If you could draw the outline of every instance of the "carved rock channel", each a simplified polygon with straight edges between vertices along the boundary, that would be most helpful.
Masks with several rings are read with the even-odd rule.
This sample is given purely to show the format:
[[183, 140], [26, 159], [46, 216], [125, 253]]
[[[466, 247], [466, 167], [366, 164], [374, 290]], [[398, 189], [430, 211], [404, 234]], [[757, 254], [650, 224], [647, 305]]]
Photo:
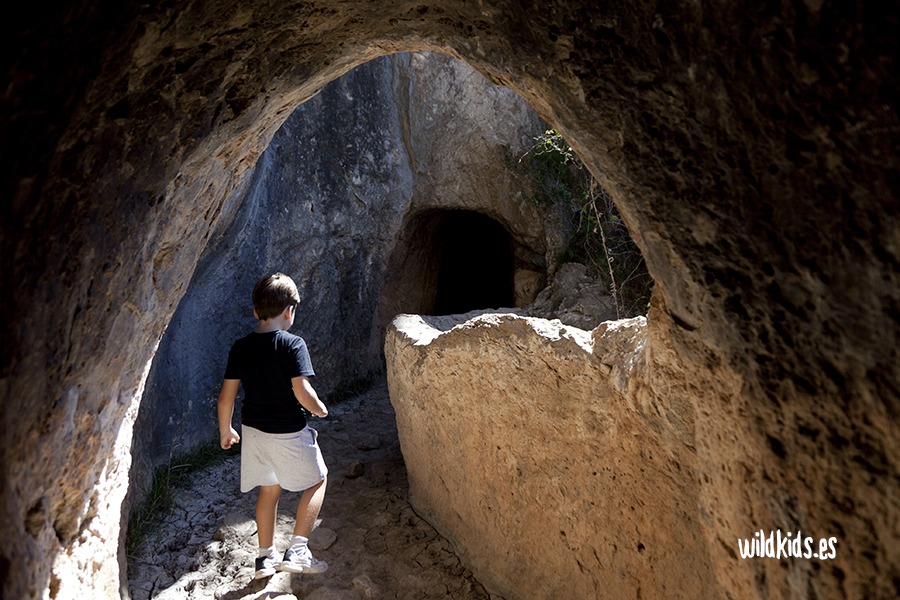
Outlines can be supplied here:
[[482, 583], [510, 598], [595, 598], [673, 597], [714, 598], [720, 596], [697, 510], [699, 494], [691, 408], [655, 396], [647, 384], [645, 318], [603, 323], [592, 333], [551, 321], [508, 314], [488, 314], [471, 318], [400, 316], [393, 323], [386, 340], [389, 388], [409, 478], [412, 505], [455, 544]]

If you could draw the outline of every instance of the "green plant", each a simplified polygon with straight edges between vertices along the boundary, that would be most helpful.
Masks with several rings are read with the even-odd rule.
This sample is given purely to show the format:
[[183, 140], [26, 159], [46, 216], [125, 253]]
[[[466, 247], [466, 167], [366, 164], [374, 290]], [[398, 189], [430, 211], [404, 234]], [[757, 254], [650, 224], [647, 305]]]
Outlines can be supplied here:
[[573, 150], [556, 130], [551, 129], [534, 138], [533, 146], [516, 161], [507, 159], [507, 163], [527, 172], [532, 184], [531, 200], [538, 205], [560, 207], [572, 216], [572, 234], [567, 246], [559, 258], [559, 262], [581, 262], [606, 284], [615, 303], [618, 319], [647, 313], [653, 284], [640, 253], [610, 196], [599, 184]]
[[134, 556], [137, 549], [155, 525], [170, 512], [174, 505], [174, 491], [189, 484], [192, 475], [205, 468], [219, 464], [232, 457], [239, 455], [239, 444], [227, 450], [222, 450], [219, 445], [219, 439], [215, 438], [204, 444], [194, 451], [180, 456], [170, 458], [168, 463], [157, 468], [148, 495], [130, 517], [126, 541], [126, 551], [128, 556]]

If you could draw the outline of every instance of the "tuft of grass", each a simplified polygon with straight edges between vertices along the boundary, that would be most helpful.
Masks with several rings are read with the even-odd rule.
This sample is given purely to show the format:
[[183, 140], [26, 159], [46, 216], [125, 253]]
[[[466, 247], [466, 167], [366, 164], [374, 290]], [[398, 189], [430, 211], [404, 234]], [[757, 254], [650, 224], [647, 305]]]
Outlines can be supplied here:
[[218, 438], [214, 438], [192, 452], [171, 458], [168, 463], [157, 468], [154, 474], [152, 485], [147, 497], [129, 518], [126, 542], [127, 557], [135, 556], [136, 551], [155, 525], [171, 512], [174, 506], [174, 491], [189, 483], [192, 475], [205, 468], [219, 464], [240, 453], [239, 443], [228, 450], [221, 450]]

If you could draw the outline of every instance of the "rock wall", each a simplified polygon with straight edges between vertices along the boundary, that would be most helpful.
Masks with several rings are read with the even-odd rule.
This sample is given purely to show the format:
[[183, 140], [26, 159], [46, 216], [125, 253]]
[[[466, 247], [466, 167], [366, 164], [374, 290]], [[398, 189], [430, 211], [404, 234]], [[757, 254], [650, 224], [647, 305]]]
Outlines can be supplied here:
[[[255, 327], [250, 292], [261, 273], [280, 271], [290, 274], [298, 284], [302, 300], [292, 331], [307, 339], [317, 376], [314, 384], [323, 397], [338, 388], [382, 371], [384, 323], [375, 321], [379, 297], [398, 298], [405, 310], [428, 310], [397, 288], [419, 288], [434, 295], [437, 289], [425, 279], [439, 270], [437, 266], [427, 273], [388, 268], [409, 250], [396, 242], [402, 231], [419, 235], [415, 215], [463, 209], [491, 217], [516, 240], [520, 267], [543, 275], [546, 230], [540, 212], [527, 199], [527, 182], [515, 177], [505, 164], [504, 149], [522, 154], [542, 127], [537, 115], [514, 92], [490, 82], [460, 61], [433, 52], [385, 56], [360, 66], [324, 88], [290, 115], [260, 159], [231, 223], [222, 223], [210, 240], [160, 344], [141, 405], [134, 442], [133, 501], [139, 502], [156, 467], [216, 437], [215, 404], [230, 343]], [[412, 260], [431, 255], [434, 241], [428, 234]]]
[[[647, 365], [656, 389], [684, 395], [693, 405], [701, 520], [718, 584], [731, 597], [896, 597], [900, 558], [898, 498], [900, 363], [900, 212], [897, 208], [898, 6], [884, 2], [694, 3], [484, 0], [245, 2], [148, 3], [76, 0], [62, 6], [23, 6], [7, 39], [0, 130], [2, 145], [0, 252], [3, 321], [0, 354], [0, 457], [4, 475], [0, 532], [9, 543], [0, 551], [0, 573], [5, 598], [116, 596], [119, 585], [116, 561], [133, 423], [153, 356], [211, 237], [234, 218], [257, 160], [290, 113], [329, 82], [370, 59], [400, 51], [436, 50], [462, 59], [488, 78], [519, 93], [550, 124], [559, 129], [610, 193], [643, 253], [655, 284], [656, 315], [647, 320]], [[796, 528], [841, 540], [835, 561], [739, 560], [733, 542], [755, 531]]]
[[494, 593], [517, 599], [572, 598], [721, 598], [701, 522], [691, 405], [647, 392], [646, 321], [643, 317], [605, 323], [592, 333], [552, 321], [509, 314], [490, 314], [472, 318], [397, 316], [389, 330], [385, 346], [391, 400], [396, 412], [401, 445], [408, 472], [413, 506], [454, 543], [480, 581]]
[[615, 300], [599, 277], [592, 276], [587, 266], [579, 263], [566, 263], [559, 266], [548, 286], [542, 290], [527, 308], [527, 315], [548, 319], [559, 319], [562, 323], [582, 329], [591, 330], [602, 322], [617, 319], [617, 308]]

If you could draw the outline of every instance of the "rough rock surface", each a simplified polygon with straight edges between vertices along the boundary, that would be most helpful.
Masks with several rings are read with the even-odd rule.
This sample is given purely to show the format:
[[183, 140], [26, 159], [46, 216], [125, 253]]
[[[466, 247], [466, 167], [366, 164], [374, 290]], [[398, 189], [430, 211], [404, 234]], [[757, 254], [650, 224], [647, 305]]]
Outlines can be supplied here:
[[562, 323], [581, 329], [590, 330], [605, 321], [617, 319], [616, 302], [600, 279], [589, 276], [587, 267], [579, 263], [565, 263], [556, 270], [549, 285], [541, 291], [527, 308], [527, 315], [548, 319], [559, 319]]
[[[255, 493], [239, 493], [239, 457], [194, 474], [190, 486], [176, 490], [174, 509], [160, 518], [129, 561], [129, 589], [132, 600], [239, 599], [335, 599], [346, 600], [409, 599], [503, 600], [499, 596], [488, 594], [456, 555], [453, 546], [412, 510], [408, 502], [406, 474], [397, 439], [395, 421], [383, 379], [368, 392], [332, 407], [328, 418], [314, 421], [329, 471], [328, 491], [318, 524], [309, 541], [315, 556], [329, 563], [329, 570], [318, 575], [293, 575], [282, 573], [258, 581], [251, 580], [257, 544], [254, 516]], [[276, 547], [282, 552], [291, 532], [299, 494], [285, 493], [280, 501], [276, 538]], [[361, 473], [350, 471], [357, 464]]]
[[[651, 386], [693, 406], [701, 523], [718, 584], [733, 597], [896, 597], [900, 570], [900, 425], [900, 212], [897, 208], [898, 5], [879, 1], [764, 3], [550, 0], [536, 4], [507, 0], [241, 2], [146, 3], [77, 0], [52, 6], [25, 5], [7, 39], [0, 125], [3, 206], [0, 221], [0, 287], [4, 291], [0, 360], [0, 459], [4, 475], [0, 531], [4, 540], [0, 563], [5, 598], [116, 597], [121, 581], [117, 561], [133, 425], [152, 358], [210, 238], [235, 216], [240, 192], [271, 137], [296, 107], [340, 75], [370, 59], [400, 51], [438, 50], [464, 60], [493, 81], [513, 89], [564, 135], [615, 201], [654, 278], [654, 310], [648, 318], [646, 356]], [[755, 531], [796, 528], [842, 540], [835, 562], [742, 560], [734, 556], [734, 541]]]
[[401, 316], [394, 320], [385, 341], [389, 388], [409, 477], [412, 505], [456, 545], [487, 589], [515, 598], [720, 598], [700, 522], [692, 421], [686, 407], [623, 393], [644, 368], [645, 318], [605, 323], [595, 334], [555, 322], [509, 314], [492, 314], [470, 318]]

